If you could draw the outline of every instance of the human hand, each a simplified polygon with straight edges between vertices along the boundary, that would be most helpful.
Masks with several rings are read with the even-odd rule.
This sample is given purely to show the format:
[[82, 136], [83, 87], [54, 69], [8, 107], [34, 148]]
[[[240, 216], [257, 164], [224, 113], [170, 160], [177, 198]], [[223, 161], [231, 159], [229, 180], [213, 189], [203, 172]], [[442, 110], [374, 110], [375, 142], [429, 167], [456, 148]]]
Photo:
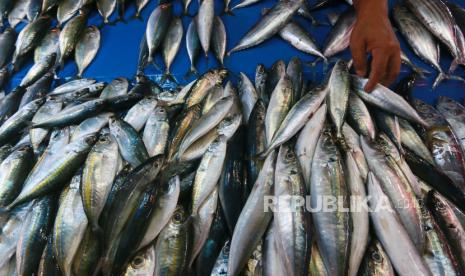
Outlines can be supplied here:
[[388, 17], [388, 9], [386, 0], [356, 0], [354, 4], [357, 14], [357, 19], [353, 30], [351, 36], [350, 46], [357, 75], [364, 77], [367, 75], [367, 54], [370, 53], [372, 57], [369, 79], [365, 87], [365, 92], [371, 92], [378, 82], [388, 86], [394, 82], [400, 70], [401, 63], [400, 50], [400, 46]]

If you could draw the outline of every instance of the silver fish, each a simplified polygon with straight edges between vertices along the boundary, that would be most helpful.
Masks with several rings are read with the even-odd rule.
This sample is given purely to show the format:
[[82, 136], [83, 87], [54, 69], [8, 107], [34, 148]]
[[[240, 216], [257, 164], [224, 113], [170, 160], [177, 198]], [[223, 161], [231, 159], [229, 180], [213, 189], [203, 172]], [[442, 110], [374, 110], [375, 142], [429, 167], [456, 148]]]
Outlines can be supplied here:
[[210, 48], [210, 44], [212, 35], [214, 18], [214, 0], [205, 0], [200, 3], [200, 5], [197, 17], [195, 17], [197, 30], [201, 46], [203, 50], [206, 57], [208, 57], [208, 52]]
[[345, 117], [347, 110], [349, 98], [350, 86], [350, 79], [347, 62], [340, 60], [334, 65], [328, 83], [329, 92], [328, 95], [328, 106], [330, 115], [334, 124], [335, 124], [337, 132], [337, 136], [341, 138], [342, 132], [342, 126], [345, 120]]
[[100, 32], [98, 28], [94, 26], [90, 26], [83, 30], [76, 44], [75, 53], [75, 60], [77, 64], [78, 68], [78, 72], [77, 76], [81, 78], [84, 71], [91, 63], [97, 54], [100, 47]]
[[213, 23], [213, 26], [211, 42], [213, 49], [212, 49], [217, 59], [222, 67], [224, 66], [224, 57], [226, 52], [227, 40], [226, 29], [223, 22], [219, 16], [215, 16]]
[[162, 53], [166, 68], [165, 71], [165, 75], [170, 75], [170, 68], [179, 50], [184, 32], [181, 19], [178, 17], [172, 19], [170, 26], [168, 28], [166, 35], [162, 44]]
[[131, 261], [127, 265], [125, 270], [123, 274], [125, 276], [138, 276], [153, 275], [155, 270], [155, 253], [154, 246], [152, 245], [147, 248], [137, 253]]
[[137, 18], [139, 18], [141, 12], [150, 1], [151, 0], [136, 0], [136, 6], [137, 10], [135, 16]]
[[172, 3], [166, 3], [157, 7], [151, 14], [147, 23], [146, 36], [147, 43], [148, 47], [148, 53], [147, 62], [152, 63], [155, 52], [161, 44], [164, 38], [171, 20], [172, 16]]
[[126, 78], [121, 77], [113, 80], [104, 88], [100, 95], [101, 98], [110, 98], [119, 96], [127, 94], [129, 85], [129, 84]]
[[349, 46], [350, 42], [350, 37], [353, 29], [355, 25], [356, 18], [356, 14], [354, 8], [350, 7], [339, 17], [336, 23], [328, 36], [325, 47], [323, 52], [324, 56], [328, 58], [337, 54], [343, 51]]
[[427, 161], [432, 165], [434, 165], [434, 160], [429, 150], [421, 138], [411, 124], [407, 121], [399, 118], [400, 133], [401, 141], [403, 146], [409, 149], [422, 158]]
[[7, 64], [15, 50], [15, 43], [17, 34], [16, 33], [13, 28], [6, 28], [0, 35], [0, 68], [2, 68]]
[[348, 114], [347, 120], [352, 127], [354, 127], [357, 132], [362, 135], [371, 139], [375, 139], [376, 133], [376, 128], [370, 113], [367, 107], [364, 103], [356, 93], [351, 93], [349, 97]]
[[241, 72], [240, 75], [240, 79], [238, 89], [239, 94], [241, 99], [242, 105], [243, 116], [245, 123], [247, 123], [249, 119], [250, 114], [255, 104], [258, 99], [258, 95], [254, 85], [252, 83], [249, 78], [245, 74]]
[[388, 198], [384, 193], [378, 180], [374, 174], [370, 172], [368, 175], [368, 193], [371, 197], [371, 205], [375, 208], [383, 206], [374, 212], [369, 212], [377, 235], [388, 255], [396, 271], [402, 275], [432, 275], [428, 268], [425, 264], [414, 245], [396, 213]]
[[[57, 101], [52, 98], [48, 100], [41, 106], [32, 119], [32, 123], [36, 123], [56, 114], [62, 109], [63, 105], [62, 101]], [[37, 151], [39, 146], [44, 140], [49, 132], [49, 130], [47, 129], [36, 128], [32, 128], [29, 132], [31, 143], [35, 151]]]
[[303, 0], [292, 0], [290, 1], [281, 1], [276, 4], [267, 14], [263, 16], [257, 24], [250, 30], [248, 32], [233, 49], [229, 51], [229, 54], [255, 46], [270, 38], [277, 33], [290, 21], [292, 17], [296, 12], [302, 4]]
[[103, 113], [96, 116], [87, 119], [81, 122], [73, 131], [71, 136], [70, 141], [75, 141], [85, 136], [92, 134], [96, 134], [104, 127], [108, 124], [109, 120], [113, 115], [112, 113]]
[[59, 65], [63, 65], [66, 58], [69, 57], [75, 48], [81, 33], [84, 29], [87, 21], [87, 14], [81, 14], [71, 19], [66, 25], [65, 25], [60, 33], [59, 42], [59, 53], [60, 53], [58, 61]]
[[310, 54], [321, 58], [326, 61], [326, 57], [322, 53], [314, 40], [307, 31], [305, 31], [296, 21], [292, 21], [287, 24], [279, 31], [279, 35], [293, 46], [302, 52]]
[[27, 16], [27, 11], [28, 5], [30, 0], [18, 0], [14, 5], [11, 11], [9, 12], [8, 17], [8, 21], [11, 27], [14, 28]]
[[57, 17], [59, 27], [61, 25], [73, 17], [78, 11], [81, 6], [81, 1], [69, 0], [64, 0], [59, 2], [58, 4]]
[[195, 67], [195, 63], [200, 53], [200, 51], [201, 47], [197, 29], [196, 20], [197, 22], [196, 16], [191, 22], [188, 27], [188, 28], [186, 36], [186, 46], [191, 65], [190, 70], [191, 73], [196, 73], [197, 71]]
[[89, 87], [96, 82], [96, 81], [97, 80], [84, 78], [85, 79], [78, 79], [71, 81], [65, 83], [57, 87], [52, 91], [48, 94], [53, 95], [57, 95], [64, 94], [78, 90], [84, 89]]
[[146, 123], [143, 134], [143, 141], [147, 149], [149, 156], [151, 157], [165, 153], [168, 142], [168, 136], [170, 128], [169, 122], [166, 110], [162, 107], [156, 107], [150, 114]]
[[54, 28], [47, 33], [36, 48], [35, 47], [34, 54], [34, 62], [37, 63], [53, 53], [56, 53], [58, 56], [59, 47], [59, 43], [60, 29], [56, 28]]
[[100, 14], [103, 18], [103, 20], [105, 24], [109, 23], [109, 17], [114, 13], [116, 6], [116, 0], [97, 0], [97, 8]]
[[465, 152], [465, 109], [462, 105], [455, 101], [447, 97], [443, 96], [439, 96], [437, 106], [438, 111], [443, 114], [448, 123], [449, 123], [461, 146], [463, 151]]
[[155, 97], [150, 97], [143, 99], [133, 106], [128, 112], [124, 118], [124, 121], [128, 122], [138, 133], [143, 128], [147, 121], [151, 113], [156, 107], [158, 102]]

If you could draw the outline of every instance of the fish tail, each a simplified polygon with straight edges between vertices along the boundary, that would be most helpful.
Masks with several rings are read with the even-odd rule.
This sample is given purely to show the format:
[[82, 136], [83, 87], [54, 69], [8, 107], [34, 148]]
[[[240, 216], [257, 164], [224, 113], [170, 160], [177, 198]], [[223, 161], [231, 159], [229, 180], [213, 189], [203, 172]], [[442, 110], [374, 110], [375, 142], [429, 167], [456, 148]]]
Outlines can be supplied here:
[[193, 66], [191, 66], [190, 70], [184, 75], [184, 79], [188, 79], [189, 77], [193, 75], [197, 76], [198, 74], [198, 73], [197, 69]]
[[174, 76], [172, 74], [169, 70], [170, 69], [166, 69], [164, 74], [161, 79], [161, 81], [162, 83], [169, 79], [171, 81], [175, 83], [178, 83]]
[[222, 15], [226, 15], [235, 16], [235, 15], [229, 7], [225, 7], [224, 12], [223, 10]]
[[459, 64], [460, 65], [465, 65], [465, 58], [463, 57], [457, 57], [456, 59], [455, 57], [451, 64], [449, 70], [449, 74], [455, 71]]
[[144, 21], [143, 17], [141, 16], [139, 12], [136, 13], [136, 14], [131, 17], [131, 19], [136, 19], [140, 21]]
[[427, 77], [425, 76], [432, 73], [431, 72], [425, 69], [419, 67], [413, 64], [412, 65], [412, 71], [422, 78], [423, 78]]
[[445, 73], [441, 72], [440, 72], [436, 78], [434, 82], [432, 87], [434, 91], [436, 89], [440, 82], [444, 81], [444, 80], [448, 79], [448, 77]]

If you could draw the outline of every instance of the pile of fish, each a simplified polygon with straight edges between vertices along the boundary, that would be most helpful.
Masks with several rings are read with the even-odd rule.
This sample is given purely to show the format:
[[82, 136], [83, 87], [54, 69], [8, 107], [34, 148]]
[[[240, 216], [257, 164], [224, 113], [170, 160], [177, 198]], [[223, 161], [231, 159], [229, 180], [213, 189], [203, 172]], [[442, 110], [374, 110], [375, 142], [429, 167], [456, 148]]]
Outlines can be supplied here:
[[[213, 69], [179, 90], [165, 90], [141, 75], [132, 88], [126, 79], [118, 78], [106, 85], [91, 79], [77, 79], [56, 87], [44, 96], [20, 104], [25, 89], [20, 86], [0, 100], [0, 275], [188, 275], [346, 275], [396, 275], [462, 275], [465, 271], [465, 209], [464, 106], [447, 98], [441, 98], [436, 109], [418, 100], [412, 100], [413, 107], [402, 97], [380, 84], [371, 94], [362, 91], [367, 80], [350, 74], [346, 61], [337, 62], [322, 85], [313, 86], [303, 77], [301, 60], [294, 58], [287, 65], [280, 60], [268, 70], [262, 65], [257, 66], [255, 82], [242, 73], [237, 88], [230, 82], [224, 83], [228, 73], [226, 69]], [[332, 204], [342, 207], [328, 212], [318, 207], [322, 198], [337, 198]], [[366, 208], [355, 209], [364, 201], [371, 207], [384, 206], [372, 212]], [[271, 198], [280, 204], [267, 209]], [[304, 200], [306, 204], [298, 204], [285, 198]]]

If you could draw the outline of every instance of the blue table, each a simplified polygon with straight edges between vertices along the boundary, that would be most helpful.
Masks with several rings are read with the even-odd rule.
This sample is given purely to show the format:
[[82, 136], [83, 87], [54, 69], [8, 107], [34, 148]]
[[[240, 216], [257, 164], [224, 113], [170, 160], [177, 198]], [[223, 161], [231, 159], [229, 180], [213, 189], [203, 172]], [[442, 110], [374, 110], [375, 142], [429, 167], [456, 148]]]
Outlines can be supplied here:
[[[101, 48], [96, 58], [84, 74], [85, 77], [91, 77], [106, 81], [122, 76], [132, 79], [136, 71], [137, 61], [140, 41], [145, 32], [146, 23], [151, 12], [157, 6], [158, 1], [152, 0], [142, 12], [143, 21], [131, 18], [135, 11], [135, 7], [131, 4], [126, 13], [127, 23], [119, 22], [114, 26], [106, 25], [101, 29], [102, 41]], [[314, 57], [300, 52], [279, 38], [275, 37], [258, 46], [251, 49], [235, 53], [225, 59], [225, 66], [232, 71], [231, 78], [236, 80], [238, 72], [244, 72], [253, 80], [256, 66], [259, 62], [269, 66], [279, 59], [288, 61], [296, 55], [304, 61], [313, 61]], [[245, 33], [258, 21], [261, 16], [262, 9], [272, 7], [276, 0], [263, 0], [261, 3], [234, 11], [234, 16], [228, 15], [220, 15], [226, 26], [228, 38], [227, 49], [234, 47]], [[431, 85], [436, 75], [435, 71], [416, 57], [408, 48], [399, 33], [402, 47], [409, 57], [417, 64], [433, 72], [428, 79], [418, 81], [414, 96], [433, 104], [438, 95], [446, 95], [458, 100], [462, 101], [465, 94], [465, 84], [457, 81], [444, 81], [436, 90], [432, 91]], [[180, 51], [173, 65], [171, 70], [180, 83], [185, 83], [191, 79], [183, 79], [189, 68], [189, 61], [186, 50], [184, 37]], [[325, 44], [325, 39], [331, 27], [327, 26], [312, 26], [306, 19], [298, 18], [299, 23], [306, 27], [321, 47]], [[320, 62], [316, 67], [305, 66], [305, 73], [308, 79], [318, 82], [323, 79], [325, 73], [329, 68]], [[313, 13], [320, 22], [328, 22], [327, 17], [328, 12], [340, 12], [347, 8], [346, 3]], [[198, 60], [197, 67], [200, 72], [205, 72], [207, 69], [218, 65], [211, 53], [208, 61], [203, 57]], [[74, 76], [77, 69], [73, 61], [69, 61], [58, 76], [64, 77]], [[444, 47], [442, 53], [442, 66], [446, 71], [452, 58]], [[24, 68], [13, 77], [12, 86], [17, 85], [29, 68]], [[101, 25], [102, 21], [97, 13], [93, 12], [88, 24]], [[146, 70], [146, 74], [154, 77], [163, 73], [150, 66]], [[215, 1], [216, 13], [221, 14], [224, 6], [223, 1]], [[196, 14], [198, 7], [198, 0], [192, 0], [190, 14]], [[177, 15], [181, 14], [181, 1], [176, 1], [174, 10]], [[184, 15], [183, 22], [185, 31], [192, 18]], [[349, 59], [351, 53], [347, 50], [338, 57]], [[400, 78], [410, 72], [409, 68], [403, 66]], [[465, 71], [462, 67], [455, 72], [459, 75], [465, 76]], [[231, 7], [235, 5], [240, 0], [233, 0]], [[163, 64], [161, 58], [158, 56], [158, 64]], [[115, 12], [113, 18], [117, 17]]]

